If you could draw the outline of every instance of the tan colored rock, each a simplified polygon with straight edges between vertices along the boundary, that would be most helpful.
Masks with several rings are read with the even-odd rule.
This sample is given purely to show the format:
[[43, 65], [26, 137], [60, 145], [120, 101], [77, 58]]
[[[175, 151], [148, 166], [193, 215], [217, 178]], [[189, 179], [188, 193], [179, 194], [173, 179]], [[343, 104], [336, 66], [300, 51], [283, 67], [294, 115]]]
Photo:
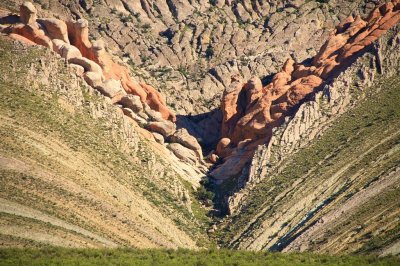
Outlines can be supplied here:
[[145, 127], [152, 132], [154, 132], [158, 133], [162, 135], [166, 138], [170, 136], [174, 133], [176, 129], [176, 125], [172, 122], [168, 120], [164, 120], [166, 121], [158, 122], [151, 122]]
[[93, 72], [97, 73], [102, 76], [103, 76], [103, 72], [101, 67], [95, 62], [87, 58], [83, 57], [73, 57], [69, 59], [68, 62], [71, 63], [75, 64], [80, 65], [84, 68], [86, 72]]
[[57, 19], [51, 18], [47, 18], [45, 19], [39, 19], [38, 21], [40, 24], [44, 26], [46, 35], [51, 39], [59, 39], [69, 44], [68, 33], [68, 31], [67, 26], [65, 22]]
[[80, 51], [76, 47], [71, 45], [67, 43], [62, 40], [58, 39], [54, 39], [52, 40], [53, 46], [53, 50], [57, 53], [61, 55], [64, 59], [68, 60], [72, 58], [81, 58], [82, 56]]
[[186, 129], [182, 128], [177, 130], [174, 134], [169, 137], [169, 141], [171, 142], [178, 143], [189, 149], [193, 150], [196, 154], [199, 160], [202, 160], [203, 155], [202, 153], [202, 149], [196, 138], [189, 134], [189, 133]]
[[102, 75], [96, 72], [86, 71], [83, 76], [85, 81], [89, 84], [88, 85], [94, 88], [95, 88], [102, 85], [103, 83], [103, 79]]
[[[143, 126], [147, 124], [147, 121], [134, 112], [129, 108], [122, 108], [123, 113], [127, 116], [133, 119], [138, 124]], [[144, 129], [143, 131], [145, 131]]]
[[37, 11], [34, 5], [30, 2], [24, 2], [20, 7], [20, 19], [21, 23], [29, 25], [33, 25], [36, 24], [37, 15]]
[[95, 86], [95, 88], [101, 92], [104, 95], [110, 98], [111, 98], [113, 103], [119, 102], [126, 94], [125, 90], [122, 88], [121, 83], [120, 81], [112, 79], [109, 79], [99, 85]]
[[84, 72], [85, 72], [83, 67], [79, 65], [73, 64], [69, 64], [68, 66], [71, 70], [72, 68], [73, 73], [74, 73], [78, 76], [83, 77]]
[[183, 161], [190, 163], [196, 163], [197, 161], [197, 157], [194, 151], [183, 146], [183, 145], [176, 143], [172, 143], [167, 146], [169, 150], [171, 150], [175, 156]]
[[124, 96], [123, 96], [121, 100], [118, 103], [122, 105], [124, 107], [131, 109], [133, 112], [138, 113], [142, 111], [143, 109], [143, 105], [140, 100], [140, 97], [135, 95], [128, 94]]
[[152, 132], [152, 134], [154, 137], [154, 138], [156, 141], [157, 142], [161, 144], [164, 144], [165, 141], [163, 136], [161, 134], [154, 132]]
[[161, 113], [156, 111], [152, 109], [145, 103], [144, 105], [143, 103], [144, 109], [144, 114], [147, 115], [148, 119], [152, 121], [156, 121], [161, 122], [165, 120], [162, 116]]

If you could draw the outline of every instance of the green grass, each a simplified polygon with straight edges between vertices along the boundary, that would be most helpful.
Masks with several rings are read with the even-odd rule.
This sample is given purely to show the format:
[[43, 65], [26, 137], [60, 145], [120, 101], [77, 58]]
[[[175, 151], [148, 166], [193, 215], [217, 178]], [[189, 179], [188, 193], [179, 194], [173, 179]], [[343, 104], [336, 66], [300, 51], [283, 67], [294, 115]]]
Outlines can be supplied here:
[[181, 249], [177, 250], [164, 250], [160, 249], [154, 250], [114, 249], [76, 249], [54, 248], [48, 248], [44, 249], [0, 249], [0, 265], [180, 265], [209, 265], [215, 266], [222, 265], [226, 266], [231, 265], [269, 265], [273, 266], [296, 265], [382, 265], [398, 265], [400, 262], [399, 258], [393, 257], [379, 258], [371, 256], [337, 256], [319, 255], [306, 253], [296, 254], [289, 254], [245, 251], [217, 250], [212, 250], [194, 251]]

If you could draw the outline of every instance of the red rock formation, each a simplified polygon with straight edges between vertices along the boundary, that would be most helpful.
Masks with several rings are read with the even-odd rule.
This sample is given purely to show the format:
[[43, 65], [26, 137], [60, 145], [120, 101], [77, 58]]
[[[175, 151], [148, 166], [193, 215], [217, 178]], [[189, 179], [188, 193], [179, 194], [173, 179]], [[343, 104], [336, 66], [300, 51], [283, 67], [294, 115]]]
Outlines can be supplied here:
[[390, 2], [381, 4], [374, 9], [365, 21], [360, 17], [350, 17], [338, 25], [313, 59], [311, 66], [300, 65], [295, 63], [292, 59], [288, 59], [280, 72], [275, 75], [270, 84], [262, 88], [261, 81], [257, 78], [253, 78], [244, 84], [239, 77], [235, 76], [232, 83], [224, 92], [221, 103], [221, 109], [223, 114], [222, 129], [222, 140], [218, 143], [215, 154], [224, 159], [222, 164], [210, 173], [216, 179], [225, 179], [240, 173], [243, 167], [251, 158], [258, 145], [268, 143], [272, 135], [272, 129], [282, 124], [285, 117], [291, 113], [304, 99], [327, 81], [333, 78], [351, 62], [351, 58], [369, 46], [383, 34], [400, 21], [400, 0], [394, 0]]
[[[130, 76], [128, 68], [113, 61], [111, 57], [106, 51], [103, 43], [99, 41], [94, 43], [89, 40], [89, 34], [88, 21], [83, 19], [76, 21], [65, 22], [55, 19], [43, 19], [37, 20], [37, 13], [36, 9], [32, 3], [26, 2], [20, 6], [20, 15], [18, 19], [13, 19], [16, 23], [10, 23], [11, 25], [3, 30], [13, 38], [26, 43], [30, 45], [37, 44], [47, 47], [58, 53], [70, 63], [82, 66], [87, 73], [84, 74], [85, 79], [88, 83], [97, 87], [111, 79], [119, 81], [126, 92], [132, 94], [139, 96], [142, 102], [148, 104], [150, 108], [161, 113], [162, 117], [167, 120], [176, 121], [175, 115], [167, 108], [166, 104], [161, 95], [155, 88], [143, 83], [139, 84]], [[11, 20], [3, 19], [2, 21], [13, 21]]]

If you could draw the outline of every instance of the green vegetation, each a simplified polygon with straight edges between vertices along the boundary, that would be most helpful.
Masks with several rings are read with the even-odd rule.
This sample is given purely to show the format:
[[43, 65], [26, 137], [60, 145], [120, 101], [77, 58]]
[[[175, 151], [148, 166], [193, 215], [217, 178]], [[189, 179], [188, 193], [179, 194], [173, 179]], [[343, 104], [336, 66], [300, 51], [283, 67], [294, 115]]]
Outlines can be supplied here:
[[[239, 214], [228, 218], [229, 220], [219, 233], [221, 240], [220, 244], [235, 247], [239, 246], [239, 241], [230, 242], [239, 233], [245, 235], [250, 234], [262, 226], [263, 221], [272, 215], [286, 204], [291, 198], [291, 191], [280, 200], [276, 200], [279, 195], [297, 182], [296, 190], [304, 191], [316, 184], [325, 185], [326, 180], [336, 175], [335, 184], [327, 194], [331, 193], [330, 204], [322, 210], [321, 214], [329, 210], [330, 206], [342, 204], [358, 191], [367, 187], [382, 176], [387, 174], [398, 166], [400, 162], [400, 153], [397, 147], [400, 143], [400, 110], [399, 77], [395, 77], [377, 82], [374, 86], [363, 91], [365, 98], [356, 107], [339, 118], [324, 134], [311, 144], [279, 163], [279, 171], [273, 171], [252, 190]], [[362, 226], [364, 222], [368, 221], [369, 225], [390, 223], [390, 206], [396, 206], [399, 198], [399, 189], [390, 194], [381, 193], [368, 204], [364, 204], [345, 221], [341, 221], [332, 231], [331, 235], [321, 237], [320, 241], [342, 234], [340, 239], [344, 238], [351, 228]], [[377, 250], [396, 240], [396, 237], [386, 238], [391, 235], [383, 230], [374, 237], [366, 230], [356, 243], [366, 243], [365, 247], [360, 250]], [[380, 221], [372, 214], [379, 211], [387, 211]], [[316, 241], [315, 246], [320, 250], [322, 243]], [[297, 224], [297, 220], [288, 220], [287, 223]], [[318, 214], [310, 223], [317, 220]], [[398, 236], [398, 229], [394, 231]]]
[[296, 254], [289, 254], [245, 251], [217, 250], [212, 250], [194, 251], [181, 249], [177, 250], [164, 250], [160, 249], [154, 250], [112, 249], [77, 249], [55, 248], [49, 248], [45, 249], [0, 249], [0, 265], [142, 265], [200, 265], [209, 266], [250, 265], [269, 265], [273, 266], [298, 265], [344, 265], [348, 266], [353, 265], [396, 265], [400, 262], [399, 258], [394, 257], [380, 258], [369, 256], [334, 256], [310, 254], [306, 253]]
[[[28, 75], [30, 65], [40, 74], [39, 59], [48, 64], [48, 51], [41, 47], [24, 48], [23, 52], [4, 39], [0, 39], [0, 61], [9, 66], [14, 65], [14, 71], [3, 68], [0, 81], [0, 111], [1, 115], [0, 132], [0, 155], [35, 164], [43, 171], [72, 180], [84, 187], [88, 185], [86, 181], [88, 174], [81, 171], [73, 170], [74, 166], [61, 164], [65, 154], [72, 157], [84, 155], [90, 163], [87, 169], [95, 169], [99, 176], [107, 176], [113, 179], [116, 184], [120, 184], [138, 195], [142, 196], [164, 216], [174, 221], [177, 227], [205, 245], [209, 244], [205, 233], [208, 223], [203, 223], [205, 215], [198, 207], [192, 212], [187, 208], [188, 197], [195, 203], [194, 190], [189, 190], [185, 197], [175, 191], [175, 186], [187, 187], [176, 172], [151, 150], [147, 141], [140, 138], [134, 130], [127, 135], [121, 120], [116, 117], [112, 106], [105, 106], [104, 99], [90, 92], [84, 86], [76, 88], [66, 85], [71, 83], [71, 74], [62, 61], [51, 62], [53, 68], [58, 72], [50, 77], [57, 80], [60, 87], [38, 83], [32, 84], [35, 79]], [[55, 204], [60, 200], [68, 198], [69, 202], [74, 202], [82, 208], [101, 210], [101, 202], [91, 200], [84, 194], [71, 192], [68, 188], [56, 186], [39, 178], [33, 174], [27, 177], [20, 171], [0, 169], [0, 197], [25, 205], [90, 230], [99, 230], [91, 226], [80, 216], [74, 214], [62, 204]], [[56, 148], [51, 150], [51, 155], [45, 153], [35, 145], [53, 145], [54, 139]], [[106, 211], [105, 216], [114, 221], [121, 219], [115, 213]], [[93, 118], [93, 106], [99, 106], [103, 115]], [[156, 162], [162, 171], [155, 173], [153, 166]], [[76, 105], [68, 103], [65, 98], [76, 99]], [[120, 241], [121, 245], [131, 245], [132, 243]], [[36, 195], [36, 189], [44, 195]], [[128, 224], [126, 220], [121, 218], [124, 225]], [[69, 88], [64, 92], [62, 88]]]

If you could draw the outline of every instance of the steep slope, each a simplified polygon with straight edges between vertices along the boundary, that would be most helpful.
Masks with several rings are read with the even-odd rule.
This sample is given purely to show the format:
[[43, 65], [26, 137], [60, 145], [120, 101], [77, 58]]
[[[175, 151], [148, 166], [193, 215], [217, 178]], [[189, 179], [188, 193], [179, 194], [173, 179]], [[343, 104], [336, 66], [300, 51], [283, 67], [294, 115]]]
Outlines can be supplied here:
[[230, 190], [241, 185], [242, 189], [228, 200], [232, 215], [221, 224], [217, 236], [223, 238], [227, 246], [238, 248], [255, 250], [312, 251], [332, 253], [359, 252], [398, 253], [399, 219], [399, 133], [399, 63], [399, 27], [397, 26], [377, 42], [374, 47], [321, 92], [310, 102], [303, 104], [297, 112], [281, 127], [276, 129], [268, 146], [260, 146], [247, 173], [248, 179], [244, 176], [228, 181], [222, 188], [230, 183]]
[[[221, 96], [225, 87], [229, 86], [232, 74], [239, 73], [246, 80], [253, 76], [266, 77], [278, 71], [290, 54], [298, 63], [315, 55], [320, 47], [320, 40], [325, 39], [333, 27], [352, 13], [366, 16], [375, 5], [376, 0], [302, 1], [291, 0], [279, 1], [274, 0], [262, 1], [211, 1], [207, 0], [191, 1], [160, 0], [152, 1], [118, 0], [78, 1], [66, 0], [36, 0], [34, 5], [38, 8], [40, 17], [58, 17], [64, 20], [84, 18], [89, 21], [91, 40], [103, 39], [111, 51], [117, 54], [129, 63], [138, 80], [150, 84], [162, 92], [168, 105], [178, 114], [178, 125], [186, 128], [206, 146], [214, 145], [219, 139], [219, 133], [214, 131], [222, 118], [218, 110]], [[0, 5], [15, 12], [24, 0], [0, 1]]]
[[[384, 255], [399, 252], [399, 108], [399, 34], [400, 4], [398, 0], [383, 3], [374, 9], [374, 1], [256, 1], [132, 1], [116, 0], [86, 1], [42, 0], [21, 5], [19, 16], [11, 13], [21, 1], [0, 1], [0, 31], [24, 44], [0, 35], [2, 99], [1, 107], [0, 181], [0, 240], [6, 246], [30, 246], [51, 245], [81, 247], [122, 246], [145, 247], [196, 248], [210, 244], [207, 233], [221, 246], [240, 249], [286, 251], [309, 251], [339, 253], [375, 252]], [[199, 205], [198, 198], [208, 205], [212, 194], [202, 187], [195, 193], [206, 170], [203, 153], [213, 149], [207, 159], [218, 166], [210, 171], [211, 183], [204, 182], [214, 193], [215, 211]], [[205, 212], [228, 216], [211, 224]], [[328, 36], [340, 19], [344, 21]], [[254, 74], [261, 77], [244, 82]], [[29, 45], [44, 45], [48, 50]], [[222, 94], [222, 106], [216, 109]]]
[[148, 132], [140, 128], [136, 122], [124, 115], [121, 110], [86, 84], [81, 78], [74, 75], [61, 59], [56, 57], [54, 53], [39, 47], [29, 47], [1, 36], [0, 43], [0, 60], [2, 64], [0, 79], [1, 84], [0, 121], [0, 232], [1, 244], [7, 246], [55, 245], [78, 247], [125, 246], [142, 247], [186, 247], [195, 248], [205, 243], [203, 211], [192, 195], [193, 187], [197, 185], [201, 175], [198, 170], [179, 161], [162, 145], [149, 138]]

